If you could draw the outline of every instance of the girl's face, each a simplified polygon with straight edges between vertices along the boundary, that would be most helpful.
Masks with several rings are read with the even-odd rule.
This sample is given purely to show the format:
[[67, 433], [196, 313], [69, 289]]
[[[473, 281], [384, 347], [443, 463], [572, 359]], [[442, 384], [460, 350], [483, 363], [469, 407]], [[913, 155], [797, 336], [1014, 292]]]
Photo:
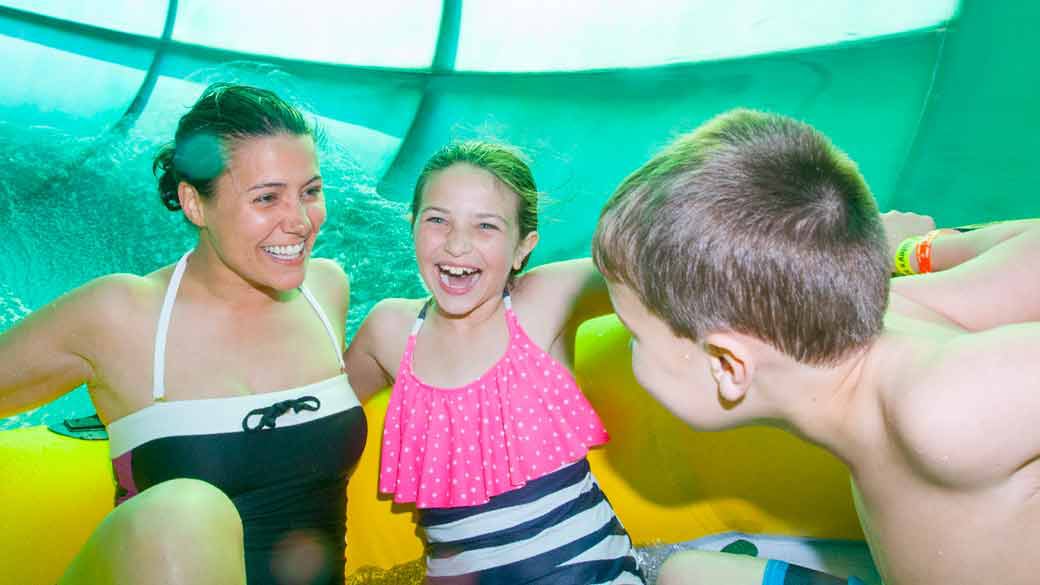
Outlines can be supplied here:
[[282, 291], [293, 289], [302, 284], [311, 250], [326, 214], [322, 185], [313, 141], [309, 136], [279, 135], [247, 138], [234, 142], [226, 171], [217, 179], [214, 195], [207, 200], [195, 199], [194, 210], [184, 209], [192, 222], [204, 228], [203, 236], [223, 263], [245, 281], [260, 288]]
[[434, 296], [441, 311], [450, 315], [465, 316], [489, 301], [496, 302], [501, 297], [511, 271], [518, 268], [537, 242], [537, 232], [531, 232], [521, 240], [518, 219], [519, 196], [488, 172], [471, 165], [460, 163], [435, 173], [426, 184], [414, 226], [414, 237], [418, 267], [425, 284]]

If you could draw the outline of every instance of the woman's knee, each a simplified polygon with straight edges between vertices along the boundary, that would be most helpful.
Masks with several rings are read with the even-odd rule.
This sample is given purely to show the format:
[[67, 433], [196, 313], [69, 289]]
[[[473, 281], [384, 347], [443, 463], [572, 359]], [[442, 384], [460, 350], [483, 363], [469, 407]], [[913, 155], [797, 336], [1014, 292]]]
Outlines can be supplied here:
[[175, 479], [153, 486], [116, 508], [102, 523], [69, 568], [63, 583], [93, 583], [124, 582], [130, 574], [139, 583], [171, 583], [170, 575], [186, 575], [200, 569], [208, 571], [229, 583], [238, 582], [242, 569], [243, 548], [241, 520], [231, 500], [220, 490], [205, 482], [188, 479]]
[[190, 541], [201, 538], [211, 542], [215, 539], [230, 539], [240, 542], [242, 537], [242, 523], [233, 502], [219, 489], [203, 481], [191, 479], [174, 479], [156, 485], [142, 492], [120, 507], [127, 507], [121, 519], [122, 528], [131, 534], [134, 540], [146, 542], [159, 537], [165, 542], [186, 539]]

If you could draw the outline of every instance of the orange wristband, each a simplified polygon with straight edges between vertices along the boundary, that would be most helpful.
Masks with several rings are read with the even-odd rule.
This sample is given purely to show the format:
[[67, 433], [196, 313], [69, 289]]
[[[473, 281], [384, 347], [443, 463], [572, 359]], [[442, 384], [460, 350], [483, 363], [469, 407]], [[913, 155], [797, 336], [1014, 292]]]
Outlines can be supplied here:
[[932, 242], [938, 236], [942, 230], [932, 230], [917, 244], [915, 254], [918, 266], [918, 274], [924, 274], [932, 272], [932, 266], [931, 262], [932, 252]]

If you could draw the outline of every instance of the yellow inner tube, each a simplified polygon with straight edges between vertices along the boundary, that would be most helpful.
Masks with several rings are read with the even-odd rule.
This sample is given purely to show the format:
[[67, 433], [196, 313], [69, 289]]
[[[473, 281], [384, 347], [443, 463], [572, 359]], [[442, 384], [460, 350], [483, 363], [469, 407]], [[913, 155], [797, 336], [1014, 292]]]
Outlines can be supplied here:
[[[847, 470], [827, 452], [773, 428], [749, 428], [713, 433], [694, 432], [662, 408], [633, 379], [630, 368], [627, 333], [612, 315], [583, 324], [578, 336], [576, 370], [582, 388], [599, 413], [612, 437], [609, 444], [592, 452], [589, 457], [594, 473], [637, 546], [681, 542], [726, 531], [859, 540], [863, 538], [852, 504]], [[77, 440], [59, 436], [39, 427], [0, 432], [0, 500], [0, 550], [6, 551], [0, 563], [2, 583], [53, 583], [112, 505], [113, 486], [106, 442]], [[389, 391], [384, 391], [364, 405], [369, 422], [368, 444], [348, 487], [347, 575], [374, 569], [387, 569], [414, 561], [422, 556], [422, 544], [416, 534], [411, 507], [396, 505], [376, 492], [380, 438]]]

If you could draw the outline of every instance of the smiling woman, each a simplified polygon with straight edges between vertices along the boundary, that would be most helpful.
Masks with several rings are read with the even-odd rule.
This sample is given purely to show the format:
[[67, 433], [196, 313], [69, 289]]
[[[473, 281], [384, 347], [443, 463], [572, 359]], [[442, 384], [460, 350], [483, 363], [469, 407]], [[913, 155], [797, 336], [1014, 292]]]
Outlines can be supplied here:
[[174, 141], [162, 148], [154, 161], [162, 202], [198, 229], [198, 244], [175, 264], [141, 277], [123, 274], [101, 277], [43, 307], [0, 336], [0, 415], [24, 410], [87, 383], [101, 419], [107, 424], [120, 505], [101, 523], [65, 573], [61, 583], [279, 583], [342, 584], [347, 477], [365, 445], [366, 418], [343, 372], [342, 351], [349, 290], [344, 272], [331, 260], [310, 261], [311, 250], [326, 213], [312, 129], [300, 112], [270, 92], [246, 86], [219, 84], [209, 87], [179, 123]]
[[310, 137], [282, 133], [238, 141], [226, 170], [215, 182], [216, 190], [229, 194], [225, 197], [205, 197], [187, 181], [178, 185], [178, 196], [187, 219], [202, 230], [198, 254], [213, 253], [222, 261], [216, 265], [226, 269], [229, 276], [250, 280], [260, 290], [293, 290], [302, 282], [307, 258], [326, 215], [313, 141]]

